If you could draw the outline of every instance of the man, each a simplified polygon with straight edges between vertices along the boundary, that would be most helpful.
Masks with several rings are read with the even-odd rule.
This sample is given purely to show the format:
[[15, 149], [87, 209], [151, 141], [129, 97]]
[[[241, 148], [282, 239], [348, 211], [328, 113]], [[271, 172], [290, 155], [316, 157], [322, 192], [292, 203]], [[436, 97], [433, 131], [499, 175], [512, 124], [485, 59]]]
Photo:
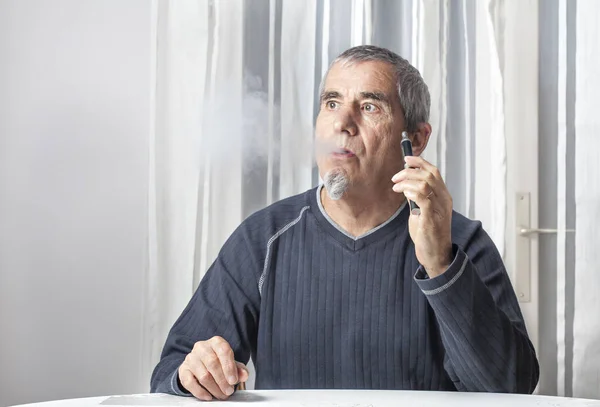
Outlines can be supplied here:
[[[428, 122], [430, 99], [427, 87], [417, 70], [398, 55], [376, 46], [360, 46], [345, 51], [331, 66], [322, 85], [320, 112], [316, 124], [316, 138], [320, 146], [317, 162], [325, 185], [279, 202], [249, 217], [230, 237], [170, 333], [151, 382], [152, 391], [194, 396], [202, 400], [225, 399], [249, 376], [244, 364], [252, 357], [256, 368], [256, 389], [301, 388], [355, 388], [480, 391], [532, 393], [537, 383], [539, 370], [535, 352], [529, 340], [512, 286], [497, 250], [479, 222], [469, 220], [452, 210], [452, 199], [436, 167], [419, 157], [427, 144], [432, 129]], [[401, 132], [408, 131], [415, 157], [402, 157]], [[407, 198], [420, 206], [420, 214], [410, 212]]]

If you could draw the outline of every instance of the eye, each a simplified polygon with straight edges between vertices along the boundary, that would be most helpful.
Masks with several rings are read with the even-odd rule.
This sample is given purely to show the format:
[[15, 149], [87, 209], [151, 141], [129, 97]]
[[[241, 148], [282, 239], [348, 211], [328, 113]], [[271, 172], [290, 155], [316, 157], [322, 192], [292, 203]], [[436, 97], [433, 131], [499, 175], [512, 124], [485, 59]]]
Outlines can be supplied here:
[[325, 104], [327, 104], [328, 109], [334, 110], [338, 106], [337, 102], [333, 101], [329, 101]]
[[364, 105], [363, 108], [366, 112], [372, 113], [377, 111], [379, 109], [374, 104], [368, 103]]

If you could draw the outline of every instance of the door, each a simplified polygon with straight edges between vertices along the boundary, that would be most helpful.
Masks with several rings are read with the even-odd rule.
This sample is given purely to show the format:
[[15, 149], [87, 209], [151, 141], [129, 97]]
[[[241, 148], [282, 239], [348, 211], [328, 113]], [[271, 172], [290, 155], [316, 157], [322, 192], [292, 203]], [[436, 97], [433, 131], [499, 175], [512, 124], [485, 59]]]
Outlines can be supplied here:
[[539, 192], [538, 161], [539, 157], [538, 136], [539, 53], [538, 30], [538, 0], [528, 0], [519, 2], [503, 1], [504, 13], [512, 17], [503, 20], [503, 29], [496, 29], [501, 43], [499, 45], [503, 77], [506, 148], [506, 239], [505, 262], [515, 289], [526, 323], [528, 332], [536, 350], [539, 348], [539, 263], [538, 218]]

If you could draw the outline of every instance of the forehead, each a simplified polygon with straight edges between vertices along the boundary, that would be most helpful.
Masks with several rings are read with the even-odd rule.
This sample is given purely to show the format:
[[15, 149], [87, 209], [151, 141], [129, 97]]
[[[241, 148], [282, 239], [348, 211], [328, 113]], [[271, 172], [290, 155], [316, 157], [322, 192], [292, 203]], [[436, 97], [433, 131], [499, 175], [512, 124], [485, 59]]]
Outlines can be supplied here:
[[394, 70], [391, 64], [381, 61], [366, 61], [362, 62], [336, 62], [330, 69], [324, 83], [324, 89], [348, 90], [365, 91], [378, 91], [392, 94], [396, 93], [396, 80]]

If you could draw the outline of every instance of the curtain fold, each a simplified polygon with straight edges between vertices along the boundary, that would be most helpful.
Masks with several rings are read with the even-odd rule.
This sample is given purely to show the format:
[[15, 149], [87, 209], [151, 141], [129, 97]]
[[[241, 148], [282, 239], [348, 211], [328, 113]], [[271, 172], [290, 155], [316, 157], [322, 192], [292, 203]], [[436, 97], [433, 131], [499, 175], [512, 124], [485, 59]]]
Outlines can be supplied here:
[[557, 121], [558, 131], [557, 154], [557, 231], [556, 270], [557, 276], [556, 289], [557, 301], [556, 327], [557, 341], [557, 395], [564, 396], [568, 394], [566, 390], [566, 326], [567, 322], [566, 315], [566, 240], [566, 197], [567, 117], [567, 4], [567, 0], [558, 0], [558, 73], [557, 77], [558, 87], [557, 104], [558, 108]]
[[412, 63], [421, 73], [428, 85], [431, 97], [431, 108], [430, 121], [432, 128], [432, 133], [427, 147], [423, 155], [425, 159], [437, 165], [442, 175], [445, 176], [446, 153], [446, 117], [448, 97], [447, 92], [447, 59], [448, 37], [448, 0], [420, 0], [413, 3], [412, 57]]
[[305, 191], [313, 186], [313, 156], [311, 148], [313, 139], [314, 107], [314, 91], [320, 80], [315, 73], [315, 68], [317, 13], [316, 2], [294, 2], [284, 1], [282, 5], [281, 70], [281, 129], [280, 138], [281, 142], [279, 151], [281, 164], [279, 177], [280, 187], [280, 197], [286, 197]]
[[204, 3], [190, 0], [171, 2], [159, 0], [156, 4], [156, 46], [154, 138], [151, 142], [149, 162], [150, 187], [149, 196], [148, 266], [146, 277], [143, 330], [144, 372], [149, 373], [158, 359], [169, 328], [186, 304], [194, 290], [194, 258], [197, 245], [196, 227], [198, 206], [199, 164], [199, 149], [200, 141], [196, 136], [202, 110], [206, 71], [205, 59], [208, 49], [208, 36], [207, 28], [208, 10]]
[[576, 21], [576, 88], [575, 119], [576, 142], [575, 149], [575, 202], [576, 222], [574, 319], [573, 324], [573, 396], [600, 399], [600, 278], [598, 272], [598, 260], [600, 213], [600, 163], [597, 152], [600, 151], [600, 117], [597, 112], [597, 100], [600, 87], [600, 78], [597, 73], [600, 62], [600, 55], [597, 51], [600, 28], [596, 19], [600, 14], [600, 2], [592, 0], [581, 0], [577, 2]]
[[474, 144], [475, 161], [473, 170], [474, 176], [475, 201], [473, 210], [474, 218], [479, 219], [498, 248], [499, 252], [504, 256], [506, 211], [506, 135], [504, 129], [504, 87], [502, 73], [501, 51], [503, 46], [502, 37], [502, 28], [497, 25], [499, 3], [494, 0], [487, 0], [476, 4], [476, 65], [475, 102], [475, 133], [477, 137]]

